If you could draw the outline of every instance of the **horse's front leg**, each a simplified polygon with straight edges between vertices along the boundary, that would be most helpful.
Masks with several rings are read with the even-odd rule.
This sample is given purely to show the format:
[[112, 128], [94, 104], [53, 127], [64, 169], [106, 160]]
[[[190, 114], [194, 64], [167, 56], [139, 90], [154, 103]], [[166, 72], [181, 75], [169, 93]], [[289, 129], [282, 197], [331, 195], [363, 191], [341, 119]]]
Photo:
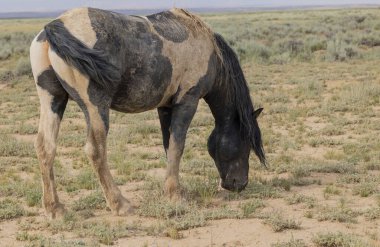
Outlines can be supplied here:
[[[184, 148], [187, 130], [196, 111], [199, 99], [186, 95], [180, 103], [173, 105], [171, 109], [167, 108], [158, 110], [159, 112], [164, 141], [164, 145], [167, 155], [167, 166], [166, 179], [164, 187], [165, 193], [170, 197], [178, 195], [179, 190], [179, 168], [180, 160], [182, 156]], [[170, 126], [167, 122], [170, 121]]]

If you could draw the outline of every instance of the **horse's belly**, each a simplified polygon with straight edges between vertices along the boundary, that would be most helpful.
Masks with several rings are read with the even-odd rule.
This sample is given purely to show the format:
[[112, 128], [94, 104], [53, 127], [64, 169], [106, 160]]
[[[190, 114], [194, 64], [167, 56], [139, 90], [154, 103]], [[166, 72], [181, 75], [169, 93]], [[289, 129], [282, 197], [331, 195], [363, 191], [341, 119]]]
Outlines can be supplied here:
[[119, 88], [114, 97], [111, 104], [111, 108], [115, 110], [128, 113], [132, 113], [141, 112], [157, 108], [164, 97], [167, 86], [167, 82], [163, 81], [154, 83], [150, 82], [140, 82], [133, 82], [126, 84]]

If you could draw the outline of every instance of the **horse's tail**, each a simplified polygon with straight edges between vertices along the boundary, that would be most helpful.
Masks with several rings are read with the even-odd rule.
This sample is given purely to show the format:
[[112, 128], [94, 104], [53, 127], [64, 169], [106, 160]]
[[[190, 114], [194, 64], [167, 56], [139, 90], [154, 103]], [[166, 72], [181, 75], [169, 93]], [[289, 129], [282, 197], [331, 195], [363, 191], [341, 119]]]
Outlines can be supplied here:
[[77, 69], [83, 74], [87, 76], [109, 93], [113, 93], [117, 85], [121, 78], [121, 74], [119, 69], [116, 66], [109, 62], [109, 59], [104, 51], [90, 48], [71, 34], [66, 28], [61, 20], [58, 19], [51, 22], [45, 26], [46, 38], [52, 50], [67, 63]]

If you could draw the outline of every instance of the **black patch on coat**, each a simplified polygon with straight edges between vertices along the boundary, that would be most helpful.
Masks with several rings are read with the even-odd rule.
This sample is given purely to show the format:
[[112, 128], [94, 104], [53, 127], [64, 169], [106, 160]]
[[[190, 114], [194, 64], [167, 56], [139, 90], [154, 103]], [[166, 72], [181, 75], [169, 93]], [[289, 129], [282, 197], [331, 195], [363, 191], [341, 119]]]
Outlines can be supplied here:
[[[69, 94], [70, 98], [76, 102], [83, 112], [85, 116], [87, 127], [90, 128], [90, 118], [87, 106], [86, 105], [75, 88], [72, 87], [64, 80], [58, 75], [56, 76], [64, 89]], [[105, 105], [99, 104], [101, 105], [94, 105], [98, 107], [98, 111], [101, 117], [107, 131], [108, 131], [109, 127], [109, 118], [108, 111], [109, 107], [105, 107], [107, 106]]]
[[47, 40], [46, 37], [46, 33], [44, 29], [38, 36], [37, 39], [38, 42], [45, 42]]
[[60, 83], [52, 67], [50, 66], [47, 70], [43, 71], [37, 78], [37, 85], [43, 89], [49, 92], [49, 94], [53, 96], [53, 98], [51, 104], [51, 110], [55, 113], [59, 115], [60, 119], [62, 119], [67, 103], [68, 99], [68, 95], [67, 93]]
[[76, 90], [72, 87], [64, 80], [58, 75], [56, 75], [61, 85], [64, 89], [69, 95], [71, 99], [75, 101], [79, 106], [83, 112], [85, 116], [87, 122], [87, 126], [89, 123], [89, 114], [87, 108], [87, 107], [80, 96]]
[[[103, 50], [110, 62], [120, 68], [121, 75], [121, 79], [112, 98], [111, 104], [111, 108], [124, 112], [140, 112], [155, 108], [160, 102], [167, 88], [171, 81], [172, 73], [172, 66], [170, 60], [162, 54], [163, 43], [159, 36], [151, 32], [148, 22], [143, 18], [132, 16], [127, 16], [112, 12], [91, 8], [88, 11], [92, 26], [98, 39], [93, 49]], [[98, 102], [103, 101], [101, 92], [101, 88], [97, 88], [95, 84], [90, 83], [89, 90], [90, 101]]]
[[163, 139], [163, 143], [165, 151], [166, 153], [167, 151], [169, 146], [170, 132], [170, 127], [172, 116], [172, 109], [167, 107], [161, 107], [157, 109], [159, 117], [161, 128]]
[[164, 38], [173, 42], [180, 43], [188, 39], [189, 34], [188, 33], [186, 26], [180, 22], [179, 18], [169, 11], [164, 11], [166, 12], [163, 12], [147, 16], [147, 17], [152, 24], [156, 31]]

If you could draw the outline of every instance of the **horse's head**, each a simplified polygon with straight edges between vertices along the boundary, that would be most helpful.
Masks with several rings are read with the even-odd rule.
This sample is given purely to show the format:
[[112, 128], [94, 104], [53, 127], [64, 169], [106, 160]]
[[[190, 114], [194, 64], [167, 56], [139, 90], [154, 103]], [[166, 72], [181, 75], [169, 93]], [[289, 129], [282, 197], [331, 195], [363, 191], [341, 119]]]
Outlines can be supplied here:
[[[214, 160], [219, 172], [221, 179], [221, 186], [227, 190], [240, 192], [245, 188], [248, 183], [249, 160], [249, 156], [251, 148], [256, 148], [252, 146], [251, 138], [242, 135], [240, 129], [241, 127], [239, 121], [235, 119], [227, 122], [224, 124], [216, 127], [211, 134], [208, 141], [208, 149], [209, 153]], [[262, 107], [253, 113], [253, 124], [257, 129], [257, 133], [250, 133], [254, 135], [260, 134], [260, 132], [256, 118], [262, 112]], [[261, 135], [258, 139], [261, 145]]]

